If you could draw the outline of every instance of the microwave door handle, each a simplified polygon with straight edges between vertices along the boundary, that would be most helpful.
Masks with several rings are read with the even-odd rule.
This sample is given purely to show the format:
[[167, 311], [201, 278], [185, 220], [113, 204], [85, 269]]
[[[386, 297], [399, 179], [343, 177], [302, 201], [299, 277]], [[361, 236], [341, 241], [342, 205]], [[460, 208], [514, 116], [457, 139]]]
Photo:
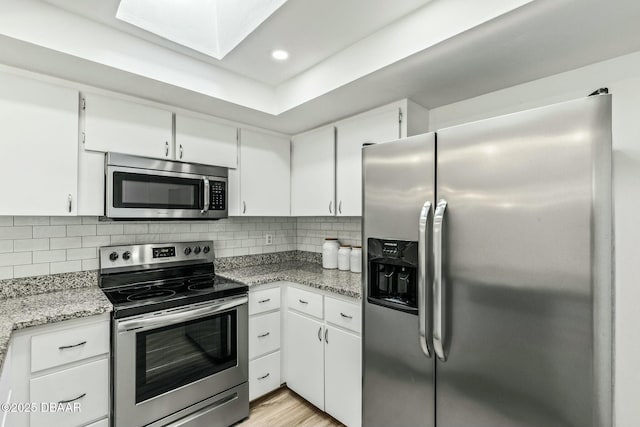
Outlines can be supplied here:
[[204, 177], [202, 178], [204, 186], [203, 205], [203, 209], [201, 210], [201, 214], [202, 214], [206, 213], [209, 209], [210, 205], [210, 183], [208, 177]]

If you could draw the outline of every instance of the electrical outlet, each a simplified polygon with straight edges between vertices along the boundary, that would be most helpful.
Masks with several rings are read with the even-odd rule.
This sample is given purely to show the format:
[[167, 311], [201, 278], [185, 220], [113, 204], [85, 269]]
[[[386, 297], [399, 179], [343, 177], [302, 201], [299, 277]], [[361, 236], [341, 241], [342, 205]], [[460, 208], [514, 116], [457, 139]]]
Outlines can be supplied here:
[[273, 243], [273, 235], [269, 234], [266, 234], [265, 237], [265, 244], [268, 245], [272, 245]]

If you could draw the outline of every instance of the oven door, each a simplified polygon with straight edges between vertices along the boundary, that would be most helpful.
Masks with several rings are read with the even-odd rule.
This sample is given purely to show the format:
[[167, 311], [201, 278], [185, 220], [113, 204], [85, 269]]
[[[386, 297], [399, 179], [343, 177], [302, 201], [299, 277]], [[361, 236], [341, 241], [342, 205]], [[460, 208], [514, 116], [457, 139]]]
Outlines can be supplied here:
[[105, 206], [107, 218], [163, 218], [167, 219], [182, 218], [202, 218], [211, 219], [227, 217], [226, 194], [227, 178], [203, 176], [181, 172], [142, 169], [123, 166], [108, 165]]
[[131, 427], [143, 426], [191, 406], [221, 392], [248, 381], [248, 297], [244, 295], [165, 312], [151, 313], [131, 319], [119, 319], [114, 321], [114, 425]]

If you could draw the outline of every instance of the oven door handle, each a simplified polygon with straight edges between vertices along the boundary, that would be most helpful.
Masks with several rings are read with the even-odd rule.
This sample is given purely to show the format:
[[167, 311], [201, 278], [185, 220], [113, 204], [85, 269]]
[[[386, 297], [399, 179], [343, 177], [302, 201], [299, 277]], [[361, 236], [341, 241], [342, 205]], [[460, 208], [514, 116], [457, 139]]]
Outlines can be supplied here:
[[248, 296], [243, 296], [222, 302], [190, 309], [188, 307], [179, 312], [174, 312], [163, 315], [157, 315], [147, 318], [142, 318], [122, 321], [117, 324], [117, 329], [118, 333], [137, 332], [180, 323], [200, 318], [209, 316], [213, 314], [223, 312], [248, 303]]

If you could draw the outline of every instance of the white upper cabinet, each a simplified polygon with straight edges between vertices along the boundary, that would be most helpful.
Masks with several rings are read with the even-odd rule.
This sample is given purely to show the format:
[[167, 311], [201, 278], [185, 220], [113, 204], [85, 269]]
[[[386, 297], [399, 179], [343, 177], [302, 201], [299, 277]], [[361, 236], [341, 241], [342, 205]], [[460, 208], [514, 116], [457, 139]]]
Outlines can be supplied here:
[[84, 94], [85, 124], [84, 147], [88, 150], [107, 152], [114, 152], [154, 158], [173, 159], [172, 140], [172, 129], [173, 125], [172, 112], [149, 106], [114, 98], [93, 94]]
[[9, 74], [0, 73], [0, 123], [2, 130], [2, 155], [0, 155], [0, 179], [2, 183], [0, 187], [0, 215], [49, 215], [56, 216], [76, 214], [78, 166], [78, 121], [79, 95], [78, 91]]
[[342, 216], [362, 216], [362, 174], [361, 153], [363, 144], [370, 143], [377, 143], [400, 138], [400, 109], [394, 105], [388, 108], [383, 108], [348, 119], [337, 124], [337, 133], [336, 198], [338, 206], [337, 215]]
[[293, 137], [291, 151], [291, 216], [322, 216], [335, 215], [336, 210], [335, 195], [335, 128], [331, 126], [322, 128]]
[[[240, 177], [239, 194], [239, 214], [243, 216], [290, 216], [290, 141], [288, 137], [242, 129], [240, 141], [240, 158], [239, 173]], [[235, 175], [230, 174], [230, 180], [235, 179]], [[229, 187], [232, 192], [234, 186], [230, 183]], [[235, 211], [230, 206], [230, 215]], [[230, 194], [230, 205], [234, 198]]]
[[175, 158], [179, 161], [195, 163], [200, 163], [231, 168], [237, 168], [237, 128], [232, 126], [201, 119], [180, 114], [175, 115], [175, 126], [176, 137], [175, 141], [176, 149]]

